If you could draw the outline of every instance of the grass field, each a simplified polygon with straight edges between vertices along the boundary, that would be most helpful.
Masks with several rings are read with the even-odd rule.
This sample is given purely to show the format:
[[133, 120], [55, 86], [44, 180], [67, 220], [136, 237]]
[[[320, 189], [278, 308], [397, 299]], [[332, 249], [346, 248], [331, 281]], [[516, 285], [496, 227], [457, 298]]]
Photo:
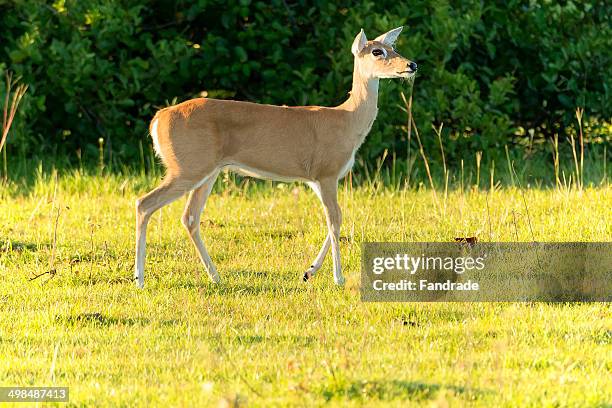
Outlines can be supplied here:
[[315, 195], [301, 186], [283, 184], [246, 190], [232, 189], [212, 195], [202, 221], [202, 234], [223, 281], [217, 286], [210, 284], [179, 221], [184, 198], [155, 214], [149, 227], [145, 290], [138, 290], [133, 283], [134, 200], [156, 181], [143, 178], [81, 176], [77, 175], [41, 180], [19, 194], [6, 193], [0, 203], [0, 385], [70, 385], [71, 405], [120, 406], [288, 406], [364, 406], [431, 406], [610, 406], [612, 402], [612, 322], [609, 305], [601, 304], [441, 303], [365, 304], [359, 300], [360, 244], [365, 241], [449, 241], [458, 236], [477, 236], [484, 241], [612, 241], [612, 187], [576, 191], [504, 189], [492, 192], [452, 191], [446, 198], [439, 191], [436, 203], [430, 191], [341, 187], [340, 200], [344, 215], [341, 250], [347, 285], [343, 290], [333, 286], [330, 256], [315, 279], [306, 284], [300, 277], [316, 255], [325, 236], [323, 214]]

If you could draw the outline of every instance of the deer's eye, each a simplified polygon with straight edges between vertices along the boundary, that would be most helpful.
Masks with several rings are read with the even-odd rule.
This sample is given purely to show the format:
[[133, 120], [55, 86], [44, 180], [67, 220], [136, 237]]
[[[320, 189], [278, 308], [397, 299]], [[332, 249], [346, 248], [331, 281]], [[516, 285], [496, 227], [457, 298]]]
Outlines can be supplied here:
[[376, 49], [372, 50], [372, 55], [377, 56], [384, 56], [385, 54], [384, 50], [380, 49]]

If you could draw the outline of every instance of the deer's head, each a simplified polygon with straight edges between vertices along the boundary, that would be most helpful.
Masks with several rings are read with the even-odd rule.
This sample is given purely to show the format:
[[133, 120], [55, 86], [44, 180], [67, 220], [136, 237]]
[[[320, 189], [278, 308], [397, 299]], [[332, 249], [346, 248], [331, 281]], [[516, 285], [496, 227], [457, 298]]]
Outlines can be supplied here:
[[410, 78], [417, 72], [417, 64], [403, 57], [395, 51], [393, 47], [403, 27], [399, 27], [377, 37], [373, 41], [368, 41], [363, 29], [357, 35], [352, 45], [352, 52], [355, 57], [355, 67], [364, 78]]

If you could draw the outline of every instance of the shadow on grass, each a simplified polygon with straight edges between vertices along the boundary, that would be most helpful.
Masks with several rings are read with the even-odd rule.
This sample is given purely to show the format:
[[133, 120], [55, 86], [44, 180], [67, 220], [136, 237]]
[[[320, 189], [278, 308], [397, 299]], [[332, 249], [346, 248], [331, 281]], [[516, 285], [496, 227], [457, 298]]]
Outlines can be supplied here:
[[283, 287], [276, 283], [252, 285], [244, 284], [229, 284], [221, 283], [216, 285], [205, 283], [199, 283], [185, 282], [174, 287], [201, 289], [205, 295], [238, 296], [254, 296], [266, 294], [279, 295], [283, 295], [299, 293], [303, 293], [307, 291], [308, 287], [301, 287], [297, 286], [293, 287]]
[[34, 252], [41, 248], [50, 248], [51, 244], [47, 243], [41, 244], [29, 243], [31, 242], [16, 241], [8, 240], [10, 241], [0, 242], [0, 253], [7, 253], [16, 252], [20, 253], [26, 251]]
[[[102, 276], [98, 274], [93, 275], [81, 277], [77, 277], [79, 284], [83, 283], [87, 285], [98, 285], [100, 284], [105, 285], [109, 285], [130, 284], [135, 285], [134, 277], [120, 276], [116, 276], [110, 277], [106, 276]], [[82, 274], [85, 275], [88, 271], [83, 271]]]
[[96, 312], [91, 313], [82, 313], [77, 315], [63, 316], [57, 316], [55, 320], [69, 325], [92, 326], [97, 326], [106, 327], [118, 325], [132, 326], [139, 325], [145, 325], [150, 323], [150, 319], [146, 318], [139, 318], [119, 317], [109, 316]]
[[269, 237], [275, 240], [288, 240], [304, 236], [304, 232], [296, 230], [271, 230], [266, 231], [258, 231], [258, 235], [265, 237]]
[[600, 330], [591, 336], [593, 340], [596, 344], [603, 345], [611, 345], [612, 343], [612, 330]]
[[321, 393], [326, 400], [330, 401], [334, 399], [345, 398], [354, 400], [369, 399], [388, 400], [397, 400], [424, 401], [436, 398], [439, 392], [444, 390], [449, 391], [455, 395], [462, 394], [471, 399], [475, 399], [484, 394], [492, 392], [452, 385], [445, 385], [415, 381], [390, 380], [386, 381], [369, 381], [363, 380], [350, 383], [333, 384], [322, 389]]
[[[297, 274], [293, 277], [296, 285], [289, 287], [280, 284], [277, 279], [272, 279], [270, 272], [252, 271], [231, 271], [231, 278], [239, 277], [240, 281], [228, 283], [230, 276], [226, 278], [222, 275], [220, 284], [215, 284], [211, 283], [206, 275], [202, 274], [199, 280], [179, 281], [164, 283], [160, 283], [174, 288], [191, 289], [198, 289], [207, 295], [238, 296], [269, 294], [290, 294], [306, 292], [309, 288], [305, 283], [300, 280]], [[246, 281], [252, 280], [252, 282], [243, 282]]]
[[305, 347], [314, 344], [317, 339], [313, 336], [287, 335], [237, 335], [239, 336], [225, 338], [231, 342], [237, 342], [244, 345], [252, 345], [262, 343], [274, 343], [272, 344], [287, 343]]
[[[136, 317], [137, 318], [108, 316], [97, 312], [91, 313], [82, 313], [77, 315], [65, 316], [57, 316], [56, 321], [66, 324], [66, 325], [79, 326], [110, 327], [113, 326], [143, 326], [156, 322], [148, 318]], [[179, 324], [181, 322], [175, 319], [170, 319], [157, 322], [162, 326], [171, 326]]]
[[239, 273], [246, 278], [268, 278], [272, 276], [273, 275], [269, 272], [263, 271], [240, 271]]

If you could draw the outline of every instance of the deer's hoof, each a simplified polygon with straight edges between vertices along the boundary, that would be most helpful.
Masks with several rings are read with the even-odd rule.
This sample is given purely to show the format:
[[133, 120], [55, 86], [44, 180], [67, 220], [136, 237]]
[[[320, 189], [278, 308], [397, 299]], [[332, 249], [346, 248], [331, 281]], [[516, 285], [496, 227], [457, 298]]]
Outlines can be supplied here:
[[313, 276], [312, 271], [311, 273], [309, 269], [308, 271], [305, 272], [303, 276], [303, 280], [304, 282], [308, 282]]

